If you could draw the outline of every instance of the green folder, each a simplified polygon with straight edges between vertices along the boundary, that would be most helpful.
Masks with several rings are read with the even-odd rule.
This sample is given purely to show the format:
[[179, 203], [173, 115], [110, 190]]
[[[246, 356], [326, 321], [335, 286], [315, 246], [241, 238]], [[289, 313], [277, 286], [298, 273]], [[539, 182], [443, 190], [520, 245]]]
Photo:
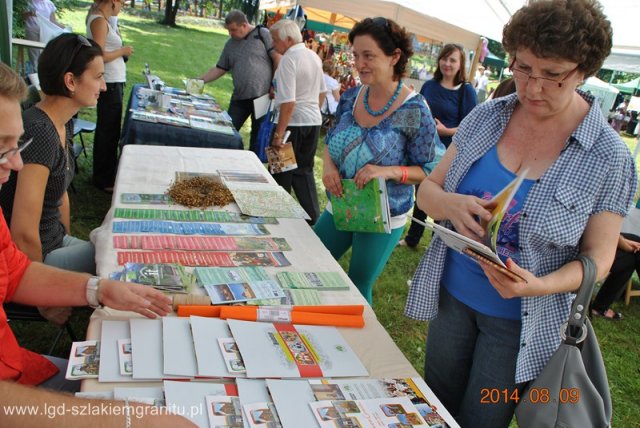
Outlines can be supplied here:
[[357, 189], [354, 179], [342, 179], [343, 197], [331, 196], [332, 210], [336, 229], [343, 231], [379, 233], [391, 233], [390, 214], [385, 179], [377, 178], [369, 181], [362, 189]]

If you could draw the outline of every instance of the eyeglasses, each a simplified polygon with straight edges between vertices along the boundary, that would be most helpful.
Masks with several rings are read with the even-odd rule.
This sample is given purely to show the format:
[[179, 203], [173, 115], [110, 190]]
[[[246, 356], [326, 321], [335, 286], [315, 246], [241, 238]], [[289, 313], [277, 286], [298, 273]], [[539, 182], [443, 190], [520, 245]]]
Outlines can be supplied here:
[[514, 66], [516, 59], [515, 56], [509, 68], [513, 74], [513, 78], [518, 82], [525, 84], [528, 84], [529, 80], [533, 79], [540, 84], [542, 88], [551, 89], [557, 89], [562, 87], [564, 82], [568, 79], [570, 75], [574, 73], [578, 68], [578, 66], [567, 72], [564, 77], [559, 80], [555, 79], [536, 76], [519, 69]]
[[76, 35], [76, 45], [75, 45], [69, 62], [65, 70], [68, 71], [71, 67], [76, 58], [80, 51], [83, 46], [88, 47], [92, 47], [92, 45], [89, 41], [88, 39], [81, 35], [77, 34]]
[[33, 138], [29, 138], [31, 139], [19, 141], [18, 146], [14, 148], [0, 154], [0, 165], [9, 162], [10, 158], [16, 154], [22, 152], [33, 140]]
[[390, 31], [391, 30], [389, 21], [386, 18], [382, 17], [375, 17], [377, 18], [372, 18], [371, 21], [374, 25], [382, 27], [388, 31]]

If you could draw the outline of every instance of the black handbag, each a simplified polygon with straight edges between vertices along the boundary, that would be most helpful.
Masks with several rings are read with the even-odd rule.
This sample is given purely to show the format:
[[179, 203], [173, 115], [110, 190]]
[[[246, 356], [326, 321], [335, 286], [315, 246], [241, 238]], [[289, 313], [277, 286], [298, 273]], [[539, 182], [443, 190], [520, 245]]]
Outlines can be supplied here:
[[581, 255], [577, 258], [583, 263], [583, 280], [572, 305], [569, 320], [562, 325], [560, 334], [563, 341], [538, 376], [523, 393], [515, 411], [519, 428], [568, 427], [597, 428], [610, 426], [612, 413], [611, 399], [606, 372], [598, 342], [591, 324], [586, 315], [596, 279], [596, 266], [590, 258]]

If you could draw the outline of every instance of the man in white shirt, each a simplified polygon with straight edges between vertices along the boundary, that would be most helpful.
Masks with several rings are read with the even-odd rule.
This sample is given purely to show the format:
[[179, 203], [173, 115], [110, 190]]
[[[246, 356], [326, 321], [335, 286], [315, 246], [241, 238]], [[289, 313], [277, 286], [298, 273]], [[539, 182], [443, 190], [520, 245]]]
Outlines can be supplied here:
[[487, 88], [489, 81], [490, 71], [485, 69], [482, 76], [478, 79], [478, 83], [476, 89], [477, 95], [477, 99], [478, 103], [485, 102], [487, 95]]
[[[275, 50], [283, 55], [274, 76], [275, 104], [279, 108], [278, 123], [271, 143], [273, 147], [280, 148], [287, 142], [292, 142], [298, 169], [273, 175], [274, 179], [289, 193], [293, 187], [298, 200], [311, 219], [309, 223], [314, 225], [320, 213], [313, 170], [315, 154], [322, 120], [320, 107], [324, 102], [326, 88], [323, 78], [322, 64], [318, 55], [305, 47], [299, 28], [294, 21], [284, 19], [277, 22], [270, 29]], [[286, 130], [292, 131], [288, 141], [282, 141]]]

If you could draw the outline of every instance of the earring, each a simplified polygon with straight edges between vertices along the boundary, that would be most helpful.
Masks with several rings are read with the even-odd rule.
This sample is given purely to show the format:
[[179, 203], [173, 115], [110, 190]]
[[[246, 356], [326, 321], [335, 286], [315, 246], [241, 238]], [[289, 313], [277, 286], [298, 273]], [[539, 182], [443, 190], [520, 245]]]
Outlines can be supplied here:
[[74, 97], [75, 93], [75, 91], [70, 91], [70, 96], [73, 97]]

